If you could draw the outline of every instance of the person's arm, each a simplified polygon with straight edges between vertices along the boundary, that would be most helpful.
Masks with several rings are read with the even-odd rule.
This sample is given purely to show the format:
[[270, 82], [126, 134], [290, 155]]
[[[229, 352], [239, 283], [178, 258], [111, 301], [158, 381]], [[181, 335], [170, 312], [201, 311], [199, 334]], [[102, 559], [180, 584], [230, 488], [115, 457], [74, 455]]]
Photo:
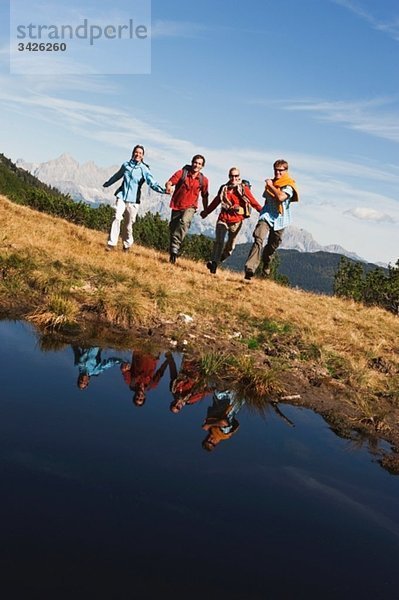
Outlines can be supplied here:
[[181, 179], [183, 172], [182, 168], [172, 175], [165, 185], [166, 192], [167, 194], [171, 194], [172, 193], [172, 189], [178, 182]]
[[245, 186], [245, 196], [248, 200], [251, 206], [257, 210], [259, 213], [262, 209], [262, 207], [253, 195], [249, 187]]
[[127, 362], [123, 362], [120, 367], [121, 372], [124, 380], [129, 387], [132, 379], [131, 372], [131, 363]]
[[123, 164], [117, 172], [106, 181], [103, 185], [103, 187], [108, 187], [123, 177], [125, 171], [124, 164]]
[[201, 218], [204, 218], [210, 214], [220, 204], [221, 200], [219, 193], [212, 201], [210, 205], [200, 213]]
[[143, 168], [143, 174], [145, 181], [150, 188], [159, 193], [164, 194], [166, 193], [164, 188], [158, 183], [156, 181], [149, 169], [145, 168], [144, 170]]
[[203, 180], [203, 184], [201, 188], [201, 193], [203, 208], [204, 211], [207, 211], [208, 208], [209, 192], [208, 188], [209, 184], [208, 180], [204, 175]]
[[266, 179], [266, 192], [270, 191], [273, 196], [280, 202], [284, 202], [288, 197], [289, 199], [289, 194], [288, 194], [280, 188], [275, 186], [272, 179]]

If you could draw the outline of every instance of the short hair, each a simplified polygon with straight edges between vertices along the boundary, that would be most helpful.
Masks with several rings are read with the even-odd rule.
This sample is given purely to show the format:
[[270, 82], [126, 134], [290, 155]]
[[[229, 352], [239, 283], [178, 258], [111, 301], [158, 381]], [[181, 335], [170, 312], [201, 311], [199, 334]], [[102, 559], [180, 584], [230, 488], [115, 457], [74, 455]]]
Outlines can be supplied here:
[[197, 154], [193, 156], [192, 159], [191, 163], [192, 163], [196, 160], [201, 159], [203, 163], [203, 166], [205, 166], [205, 158], [204, 156], [200, 154]]
[[143, 152], [143, 154], [145, 154], [145, 150], [143, 146], [139, 144], [135, 145], [132, 151], [132, 154], [134, 154], [134, 153], [137, 149], [141, 149]]
[[283, 167], [287, 169], [289, 168], [288, 162], [285, 160], [283, 159], [279, 159], [275, 161], [273, 165], [274, 168], [279, 167]]
[[230, 168], [228, 173], [230, 177], [232, 171], [234, 171], [232, 170], [238, 171], [239, 176], [240, 175], [240, 171], [238, 167], [234, 167], [234, 166]]

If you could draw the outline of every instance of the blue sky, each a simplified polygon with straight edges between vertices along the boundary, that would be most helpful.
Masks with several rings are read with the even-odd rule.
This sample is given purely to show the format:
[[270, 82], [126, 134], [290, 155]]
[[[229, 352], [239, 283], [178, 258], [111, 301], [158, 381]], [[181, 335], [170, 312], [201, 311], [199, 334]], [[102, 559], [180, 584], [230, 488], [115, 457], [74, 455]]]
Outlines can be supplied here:
[[[197, 151], [206, 155], [211, 191], [215, 193], [233, 164], [252, 181], [254, 194], [260, 199], [265, 178], [271, 176], [273, 160], [285, 157], [301, 191], [301, 202], [293, 207], [293, 224], [308, 230], [321, 244], [339, 244], [369, 260], [395, 263], [399, 256], [398, 228], [399, 220], [399, 76], [399, 7], [396, 0], [288, 0], [281, 4], [273, 0], [222, 1], [208, 0], [190, 4], [182, 0], [152, 0], [151, 74], [66, 75], [62, 72], [51, 75], [9, 74], [9, 3], [0, 0], [0, 151], [11, 158], [41, 163], [67, 152], [81, 162], [92, 160], [102, 166], [117, 165], [129, 157], [133, 144], [143, 143], [155, 177], [162, 183]], [[110, 21], [133, 5], [131, 1], [115, 0], [101, 3], [102, 17]], [[97, 6], [90, 0], [56, 1], [51, 7], [80, 7], [81, 15]], [[117, 57], [121, 67], [139, 61], [126, 43]]]

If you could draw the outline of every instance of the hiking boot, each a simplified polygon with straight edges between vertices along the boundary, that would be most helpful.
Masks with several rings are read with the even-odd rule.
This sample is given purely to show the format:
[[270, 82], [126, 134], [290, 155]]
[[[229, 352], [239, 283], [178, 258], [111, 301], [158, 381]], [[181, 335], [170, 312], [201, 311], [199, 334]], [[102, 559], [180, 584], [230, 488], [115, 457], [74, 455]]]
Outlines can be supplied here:
[[253, 271], [249, 270], [246, 270], [245, 272], [244, 279], [250, 281], [254, 275]]
[[107, 245], [105, 249], [106, 252], [116, 251], [114, 250], [116, 249], [115, 246]]
[[177, 259], [177, 254], [175, 253], [171, 253], [169, 258], [169, 262], [172, 264], [175, 264]]
[[123, 247], [123, 252], [127, 252], [126, 253], [130, 251], [130, 247]]
[[264, 268], [262, 271], [262, 276], [266, 278], [270, 276], [271, 270], [270, 268]]
[[209, 269], [210, 273], [215, 274], [217, 270], [217, 263], [214, 261], [209, 261], [206, 263], [206, 267]]

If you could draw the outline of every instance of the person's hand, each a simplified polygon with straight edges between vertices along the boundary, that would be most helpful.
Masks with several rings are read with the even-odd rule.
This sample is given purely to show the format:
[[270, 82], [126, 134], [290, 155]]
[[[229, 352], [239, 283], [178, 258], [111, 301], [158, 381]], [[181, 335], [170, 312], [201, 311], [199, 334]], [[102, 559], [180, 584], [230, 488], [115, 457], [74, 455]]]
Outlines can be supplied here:
[[131, 369], [131, 363], [125, 362], [123, 362], [120, 367], [120, 369], [123, 373]]
[[165, 193], [169, 195], [172, 193], [172, 187], [173, 187], [168, 181], [165, 186]]
[[271, 186], [273, 186], [273, 180], [271, 179], [267, 179], [265, 180], [266, 184], [266, 187]]

